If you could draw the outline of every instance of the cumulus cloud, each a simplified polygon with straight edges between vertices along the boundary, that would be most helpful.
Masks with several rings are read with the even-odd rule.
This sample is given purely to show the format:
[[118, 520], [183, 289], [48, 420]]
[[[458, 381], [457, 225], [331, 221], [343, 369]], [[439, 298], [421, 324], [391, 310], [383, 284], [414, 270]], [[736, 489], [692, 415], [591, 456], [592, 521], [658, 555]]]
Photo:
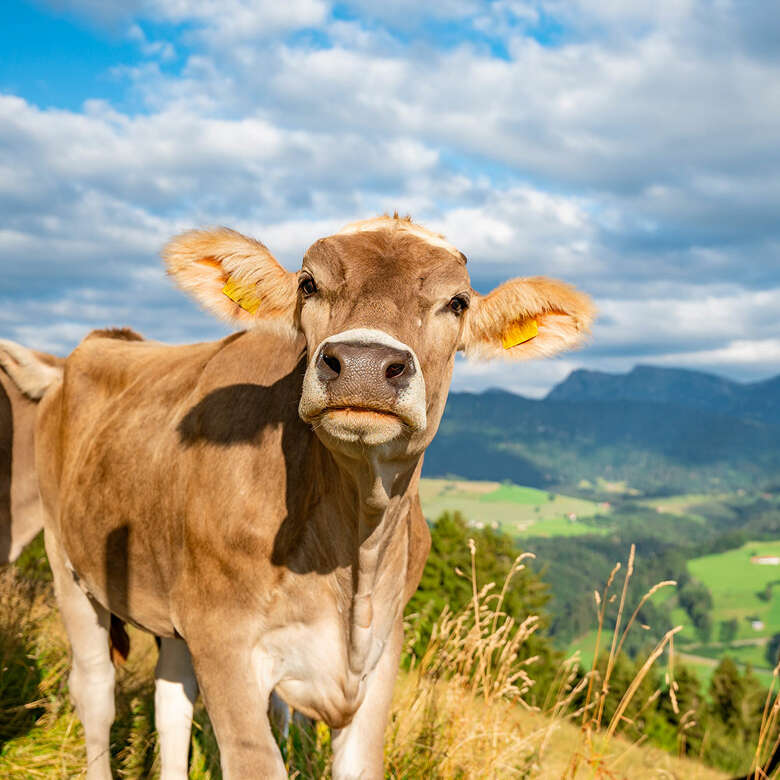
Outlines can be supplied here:
[[504, 386], [538, 396], [573, 367], [628, 368], [637, 361], [713, 368], [746, 379], [780, 371], [774, 313], [780, 300], [780, 147], [779, 58], [769, 41], [780, 29], [780, 14], [756, 2], [680, 2], [632, 3], [549, 0], [452, 0], [431, 6], [403, 2], [379, 6], [356, 0], [335, 7], [321, 0], [272, 3], [267, 0], [128, 0], [122, 3], [51, 0], [52, 7], [119, 29], [139, 48], [139, 63], [116, 66], [114, 74], [143, 109], [130, 114], [116, 102], [88, 101], [78, 112], [34, 106], [23, 95], [0, 95], [0, 259], [4, 272], [0, 334], [45, 348], [68, 350], [89, 327], [127, 322], [158, 338], [177, 341], [220, 335], [224, 331], [168, 285], [156, 254], [169, 235], [198, 224], [227, 224], [261, 238], [288, 267], [295, 267], [308, 244], [354, 219], [398, 208], [446, 235], [467, 255], [475, 287], [484, 291], [508, 276], [546, 274], [569, 279], [593, 294], [602, 312], [591, 346], [562, 360], [515, 367], [457, 364], [455, 387]]
[[102, 0], [49, 0], [48, 5], [58, 10], [73, 13], [99, 24], [132, 24], [132, 20], [137, 19], [192, 25], [213, 43], [227, 43], [242, 39], [256, 39], [292, 29], [320, 24], [326, 16], [327, 4], [321, 0], [286, 0], [282, 3], [271, 0], [113, 0], [109, 3]]

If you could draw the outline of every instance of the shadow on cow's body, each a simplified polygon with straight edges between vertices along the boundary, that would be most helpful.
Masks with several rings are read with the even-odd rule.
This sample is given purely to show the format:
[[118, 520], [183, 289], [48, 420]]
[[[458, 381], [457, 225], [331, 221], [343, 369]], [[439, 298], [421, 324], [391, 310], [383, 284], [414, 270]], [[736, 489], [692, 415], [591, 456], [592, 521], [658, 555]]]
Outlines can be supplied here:
[[[297, 412], [297, 405], [306, 364], [303, 356], [293, 370], [269, 386], [245, 383], [228, 385], [211, 391], [188, 411], [177, 426], [183, 444], [188, 447], [208, 444], [227, 449], [237, 445], [257, 443], [266, 428], [281, 426], [281, 445], [285, 474], [285, 515], [273, 540], [271, 563], [299, 574], [309, 573], [328, 574], [351, 563], [347, 543], [355, 539], [344, 539], [335, 544], [319, 543], [318, 554], [311, 555], [305, 546], [306, 526], [315, 507], [330, 490], [323, 482], [327, 478], [328, 458], [318, 441], [311, 436], [309, 426], [301, 422]], [[315, 480], [303, 485], [300, 478], [304, 474], [315, 474]], [[253, 545], [248, 535], [244, 544]]]

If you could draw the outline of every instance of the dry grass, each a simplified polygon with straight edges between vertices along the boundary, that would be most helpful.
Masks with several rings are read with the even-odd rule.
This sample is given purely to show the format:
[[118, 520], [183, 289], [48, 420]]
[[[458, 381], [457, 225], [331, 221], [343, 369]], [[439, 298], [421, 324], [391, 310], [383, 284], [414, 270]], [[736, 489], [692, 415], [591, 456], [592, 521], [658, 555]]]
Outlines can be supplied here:
[[[622, 697], [620, 705], [609, 723], [602, 723], [611, 670], [626, 635], [636, 621], [639, 605], [623, 625], [627, 588], [634, 564], [631, 553], [620, 593], [618, 624], [611, 638], [599, 637], [610, 654], [603, 680], [594, 666], [586, 675], [578, 674], [576, 658], [563, 663], [541, 707], [530, 706], [528, 693], [533, 689], [533, 659], [518, 661], [518, 651], [538, 627], [535, 616], [518, 623], [501, 610], [514, 573], [525, 565], [521, 555], [506, 582], [477, 591], [472, 549], [472, 572], [462, 574], [472, 580], [472, 601], [460, 612], [445, 611], [438, 621], [427, 649], [398, 680], [386, 741], [387, 776], [394, 778], [720, 778], [721, 773], [637, 742], [631, 743], [619, 735], [621, 719], [648, 670], [665, 656], [670, 664], [673, 631], [665, 636]], [[26, 580], [11, 567], [0, 573], [0, 777], [67, 778], [83, 776], [82, 730], [67, 699], [67, 645], [48, 585]], [[152, 637], [132, 631], [133, 653], [119, 674], [118, 715], [112, 735], [114, 771], [119, 778], [155, 777], [159, 770], [153, 726], [153, 669], [156, 653]], [[329, 777], [330, 741], [328, 730], [319, 724], [312, 732], [294, 728], [280, 746], [292, 777], [312, 778]], [[190, 777], [202, 780], [220, 777], [216, 744], [203, 708], [197, 712], [193, 736]], [[765, 757], [776, 739], [780, 698], [768, 699], [759, 753]], [[602, 628], [605, 606], [621, 567], [616, 567], [608, 585], [596, 596]], [[684, 713], [680, 717], [682, 735], [686, 726]]]
[[[664, 582], [645, 595], [623, 627], [622, 618], [635, 553], [632, 548], [622, 591], [617, 624], [612, 638], [606, 672], [601, 680], [595, 665], [587, 675], [579, 675], [576, 657], [562, 664], [541, 708], [527, 704], [527, 695], [533, 686], [533, 658], [518, 662], [518, 650], [536, 629], [538, 621], [532, 616], [519, 624], [502, 611], [505, 594], [526, 556], [520, 556], [499, 592], [491, 584], [477, 592], [472, 545], [472, 602], [457, 615], [444, 610], [427, 650], [408, 674], [401, 676], [394, 701], [386, 749], [386, 760], [390, 777], [481, 778], [528, 777], [551, 778], [719, 778], [725, 775], [695, 762], [677, 758], [661, 750], [616, 736], [620, 722], [646, 674], [671, 641], [675, 631], [670, 631], [648, 657], [635, 679], [622, 694], [620, 704], [609, 724], [601, 724], [615, 659], [643, 604]], [[600, 630], [604, 624], [604, 605], [620, 568], [618, 564], [604, 590], [597, 595]]]
[[399, 677], [386, 749], [388, 776], [396, 778], [512, 778], [517, 777], [552, 778], [684, 778], [692, 780], [713, 780], [727, 776], [698, 762], [678, 758], [658, 748], [632, 743], [620, 737], [611, 738], [607, 745], [603, 737], [595, 737], [590, 748], [600, 761], [592, 767], [582, 764], [572, 776], [571, 765], [574, 755], [585, 757], [590, 754], [582, 730], [568, 718], [551, 719], [547, 714], [526, 709], [505, 701], [487, 704], [467, 691], [442, 681], [437, 683], [423, 679], [416, 673]]

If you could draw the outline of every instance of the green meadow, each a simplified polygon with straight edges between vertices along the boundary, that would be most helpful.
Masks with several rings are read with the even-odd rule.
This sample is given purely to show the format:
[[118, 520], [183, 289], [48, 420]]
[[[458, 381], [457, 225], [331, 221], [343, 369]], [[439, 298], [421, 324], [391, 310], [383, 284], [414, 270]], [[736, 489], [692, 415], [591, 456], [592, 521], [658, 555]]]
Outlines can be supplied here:
[[[773, 634], [780, 632], [780, 565], [759, 564], [751, 561], [755, 556], [780, 557], [780, 541], [754, 541], [722, 553], [694, 558], [688, 561], [689, 571], [695, 579], [707, 586], [712, 596], [713, 606], [711, 612], [713, 624], [712, 640], [704, 644], [699, 640], [688, 616], [682, 608], [675, 606], [671, 609], [672, 622], [684, 627], [679, 636], [679, 658], [695, 669], [704, 686], [708, 684], [714, 668], [724, 655], [729, 655], [742, 669], [750, 666], [762, 683], [768, 686], [772, 680], [771, 667], [766, 658], [766, 644]], [[734, 619], [738, 622], [736, 637], [731, 642], [720, 642], [718, 638], [720, 623]], [[672, 588], [660, 594], [659, 604], [667, 600], [675, 604], [675, 594]], [[584, 637], [571, 644], [581, 646], [585, 655], [593, 640], [589, 637]], [[768, 601], [760, 597], [769, 584], [771, 594]], [[753, 620], [764, 624], [759, 628], [753, 627]]]
[[[751, 558], [764, 556], [780, 558], [780, 541], [747, 542], [741, 547], [715, 555], [710, 555], [690, 560], [688, 565], [692, 575], [710, 589], [713, 599], [713, 617], [716, 622], [736, 618], [738, 622], [737, 640], [768, 638], [780, 630], [780, 565], [763, 565], [751, 562]], [[771, 588], [771, 597], [767, 602], [758, 595], [774, 582], [779, 584]], [[765, 625], [762, 629], [753, 629], [750, 624], [750, 620], [759, 620]]]
[[469, 523], [478, 528], [489, 527], [499, 529], [513, 537], [542, 536], [568, 536], [605, 533], [606, 529], [581, 521], [608, 510], [596, 502], [507, 483], [442, 479], [421, 479], [420, 494], [424, 514], [429, 521], [434, 521], [443, 511], [460, 511]]
[[661, 513], [692, 517], [699, 517], [695, 511], [697, 506], [718, 501], [729, 498], [733, 494], [712, 494], [692, 493], [644, 499], [637, 501], [641, 505], [650, 507]]

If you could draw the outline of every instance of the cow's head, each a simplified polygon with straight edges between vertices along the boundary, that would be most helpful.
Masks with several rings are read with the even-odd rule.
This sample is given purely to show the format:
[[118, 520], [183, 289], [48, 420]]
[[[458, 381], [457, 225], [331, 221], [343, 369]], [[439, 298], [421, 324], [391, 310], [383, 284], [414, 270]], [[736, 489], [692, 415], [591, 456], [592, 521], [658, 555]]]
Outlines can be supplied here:
[[577, 345], [586, 334], [595, 312], [588, 297], [563, 283], [542, 277], [513, 279], [483, 297], [471, 288], [465, 257], [441, 237], [405, 219], [383, 217], [354, 224], [311, 245], [304, 257], [300, 272], [286, 272], [262, 244], [228, 229], [189, 232], [174, 239], [163, 251], [169, 270], [181, 286], [222, 318], [248, 328], [264, 323], [304, 334], [307, 350], [307, 365], [299, 407], [300, 417], [311, 423], [326, 446], [350, 455], [377, 448], [388, 458], [419, 454], [430, 442], [438, 426], [448, 392], [455, 355], [459, 350], [476, 357], [518, 360], [546, 356]]

